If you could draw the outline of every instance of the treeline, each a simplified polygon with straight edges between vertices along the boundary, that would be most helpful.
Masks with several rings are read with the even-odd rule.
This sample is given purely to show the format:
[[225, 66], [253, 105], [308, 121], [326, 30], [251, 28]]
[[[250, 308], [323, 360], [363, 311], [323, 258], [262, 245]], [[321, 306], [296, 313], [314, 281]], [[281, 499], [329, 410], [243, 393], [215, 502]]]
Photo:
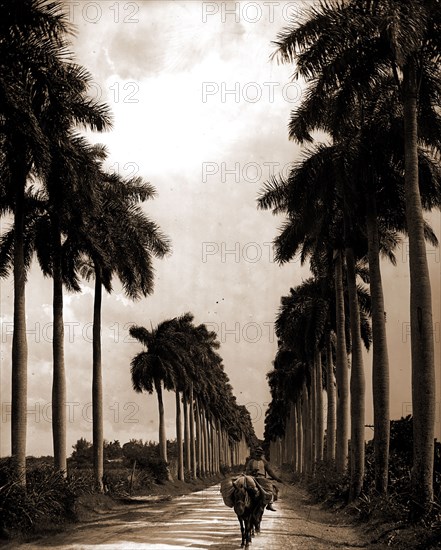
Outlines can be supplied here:
[[164, 321], [151, 330], [136, 326], [131, 327], [130, 334], [144, 345], [145, 349], [134, 357], [131, 363], [132, 383], [136, 392], [157, 393], [159, 416], [159, 456], [167, 463], [167, 453], [163, 389], [175, 391], [176, 435], [178, 454], [178, 480], [185, 480], [185, 471], [190, 478], [202, 477], [220, 472], [222, 466], [231, 467], [245, 462], [249, 448], [257, 443], [249, 411], [243, 406], [237, 404], [229, 379], [224, 370], [221, 356], [216, 351], [220, 345], [214, 332], [208, 330], [205, 324], [194, 325], [192, 314], [188, 313], [183, 316]]
[[[424, 212], [440, 208], [441, 100], [440, 46], [441, 3], [410, 0], [346, 0], [339, 2], [323, 0], [304, 10], [301, 18], [293, 22], [277, 36], [275, 57], [285, 63], [294, 63], [294, 77], [306, 81], [301, 103], [290, 115], [289, 138], [307, 146], [287, 177], [275, 177], [264, 186], [258, 201], [259, 207], [285, 216], [285, 221], [275, 241], [276, 259], [282, 264], [299, 255], [302, 262], [309, 262], [312, 276], [283, 296], [275, 327], [280, 346], [268, 378], [273, 397], [266, 416], [265, 438], [280, 461], [292, 463], [296, 471], [313, 477], [316, 464], [326, 458], [339, 474], [350, 474], [350, 501], [361, 495], [365, 478], [365, 380], [362, 347], [372, 348], [374, 432], [373, 446], [375, 489], [379, 495], [387, 495], [390, 472], [390, 446], [389, 357], [380, 256], [396, 263], [394, 252], [405, 234], [409, 241], [410, 307], [413, 432], [411, 487], [412, 500], [416, 511], [427, 511], [433, 504], [435, 397], [435, 381], [432, 300], [425, 241], [436, 247], [437, 239], [424, 217]], [[327, 395], [327, 414], [324, 419], [324, 390]], [[326, 429], [326, 451], [324, 447], [324, 425]]]

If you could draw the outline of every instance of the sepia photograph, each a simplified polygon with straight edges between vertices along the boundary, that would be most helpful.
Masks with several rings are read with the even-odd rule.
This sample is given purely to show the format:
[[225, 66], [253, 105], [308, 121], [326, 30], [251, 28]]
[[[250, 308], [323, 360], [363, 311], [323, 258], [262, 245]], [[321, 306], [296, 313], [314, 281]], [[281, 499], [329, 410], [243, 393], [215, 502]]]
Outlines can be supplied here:
[[0, 400], [0, 548], [78, 550], [209, 549], [441, 549], [441, 0], [135, 0], [0, 0]]

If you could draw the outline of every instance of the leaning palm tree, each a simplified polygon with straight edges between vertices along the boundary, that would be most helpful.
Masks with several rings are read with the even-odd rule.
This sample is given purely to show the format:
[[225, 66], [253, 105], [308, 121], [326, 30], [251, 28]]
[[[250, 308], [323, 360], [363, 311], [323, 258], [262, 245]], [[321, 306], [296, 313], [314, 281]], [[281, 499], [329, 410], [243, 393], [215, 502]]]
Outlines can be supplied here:
[[[429, 111], [436, 103], [439, 96], [439, 56], [441, 42], [438, 30], [441, 20], [441, 7], [438, 2], [385, 0], [374, 2], [367, 0], [348, 0], [334, 3], [323, 1], [308, 12], [306, 21], [292, 26], [281, 33], [277, 40], [278, 54], [283, 61], [296, 62], [296, 76], [304, 77], [311, 83], [310, 94], [322, 98], [338, 90], [340, 104], [350, 104], [362, 95], [373, 90], [384, 73], [392, 75], [401, 93], [404, 119], [405, 186], [406, 217], [409, 235], [409, 257], [411, 284], [410, 314], [411, 322], [412, 375], [412, 398], [414, 418], [414, 467], [411, 473], [415, 500], [425, 508], [433, 497], [433, 470], [435, 402], [435, 384], [431, 292], [424, 238], [424, 223], [418, 177], [418, 130], [417, 113], [419, 108]], [[424, 95], [422, 89], [433, 93]]]

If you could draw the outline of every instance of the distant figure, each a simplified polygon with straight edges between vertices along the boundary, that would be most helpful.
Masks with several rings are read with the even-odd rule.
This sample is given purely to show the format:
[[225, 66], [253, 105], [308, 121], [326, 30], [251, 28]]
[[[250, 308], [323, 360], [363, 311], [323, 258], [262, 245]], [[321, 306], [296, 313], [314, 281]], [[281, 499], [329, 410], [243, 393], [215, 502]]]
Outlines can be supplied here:
[[273, 506], [273, 502], [277, 500], [278, 490], [277, 486], [273, 484], [271, 480], [267, 478], [267, 474], [273, 479], [279, 482], [283, 482], [273, 471], [269, 463], [264, 456], [264, 451], [262, 447], [258, 447], [251, 453], [251, 457], [247, 462], [245, 468], [245, 473], [254, 477], [257, 483], [262, 491], [265, 505], [267, 504], [266, 508], [272, 511], [276, 511]]

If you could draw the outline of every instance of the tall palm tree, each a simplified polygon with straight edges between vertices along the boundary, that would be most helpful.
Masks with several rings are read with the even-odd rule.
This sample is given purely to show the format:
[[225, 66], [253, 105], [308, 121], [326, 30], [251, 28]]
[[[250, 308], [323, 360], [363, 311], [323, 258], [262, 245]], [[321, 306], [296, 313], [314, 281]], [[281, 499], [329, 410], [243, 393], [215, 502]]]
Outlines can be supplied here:
[[138, 392], [146, 391], [151, 394], [155, 390], [157, 394], [159, 417], [159, 446], [160, 458], [167, 462], [167, 447], [163, 398], [163, 389], [172, 390], [177, 387], [176, 372], [177, 365], [184, 365], [188, 363], [189, 356], [185, 346], [186, 338], [179, 329], [179, 319], [175, 318], [160, 323], [156, 328], [149, 330], [139, 326], [132, 326], [129, 331], [131, 335], [145, 346], [146, 350], [137, 354], [131, 361], [131, 373], [133, 388]]
[[115, 274], [119, 279], [127, 296], [134, 300], [153, 293], [153, 271], [151, 255], [162, 258], [169, 252], [169, 242], [161, 233], [158, 227], [148, 219], [139, 203], [155, 196], [155, 190], [139, 178], [125, 180], [115, 174], [104, 174], [100, 170], [96, 184], [97, 201], [99, 205], [99, 212], [89, 211], [89, 215], [83, 216], [71, 238], [68, 237], [69, 244], [89, 259], [84, 262], [81, 272], [87, 280], [94, 277], [95, 281], [93, 326], [93, 375], [92, 388], [94, 468], [97, 486], [102, 490], [103, 465], [103, 422], [101, 340], [101, 314], [102, 288], [112, 292], [112, 279]]
[[[48, 196], [48, 214], [50, 219], [51, 235], [50, 249], [51, 253], [51, 263], [50, 272], [53, 279], [53, 377], [52, 400], [52, 416], [54, 451], [54, 465], [56, 470], [66, 472], [66, 381], [64, 359], [63, 284], [70, 281], [64, 276], [63, 261], [64, 252], [69, 246], [62, 247], [62, 239], [69, 235], [75, 225], [71, 221], [78, 217], [88, 198], [94, 208], [93, 198], [88, 186], [89, 180], [95, 176], [96, 168], [95, 161], [89, 159], [95, 154], [96, 148], [87, 146], [82, 138], [67, 139], [59, 133], [59, 143], [51, 148], [52, 158], [46, 184]], [[74, 290], [79, 290], [79, 285], [70, 283]]]

